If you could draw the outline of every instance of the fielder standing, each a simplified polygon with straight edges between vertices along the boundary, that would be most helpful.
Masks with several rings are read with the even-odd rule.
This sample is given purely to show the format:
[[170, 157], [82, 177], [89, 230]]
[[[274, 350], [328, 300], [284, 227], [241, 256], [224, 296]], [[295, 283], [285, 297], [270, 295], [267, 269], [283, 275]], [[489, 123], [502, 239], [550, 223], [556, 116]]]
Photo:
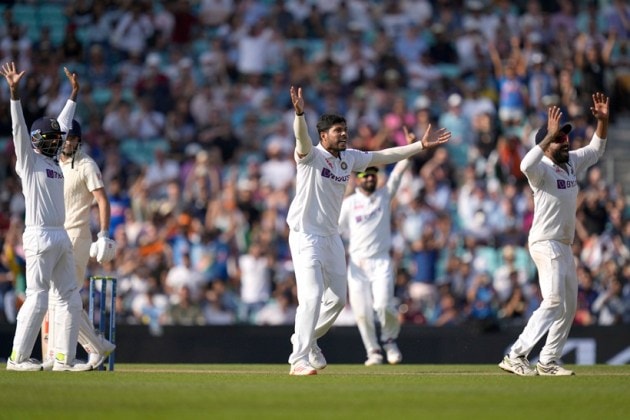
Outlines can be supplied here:
[[[53, 367], [54, 371], [83, 371], [92, 369], [89, 364], [79, 363], [75, 360], [78, 335], [78, 326], [81, 308], [81, 300], [76, 282], [71, 242], [64, 228], [65, 210], [63, 198], [63, 175], [56, 160], [58, 151], [63, 141], [63, 132], [58, 121], [50, 117], [43, 117], [32, 123], [30, 136], [26, 125], [19, 96], [18, 84], [25, 72], [17, 72], [14, 62], [2, 65], [2, 74], [9, 85], [13, 138], [16, 155], [16, 171], [21, 179], [26, 204], [25, 227], [23, 242], [26, 264], [26, 298], [17, 316], [17, 322], [12, 351], [7, 363], [7, 370], [24, 371], [35, 371], [43, 369], [41, 363], [30, 357], [42, 323], [50, 302], [56, 309], [53, 319], [58, 331], [52, 341], [55, 359]], [[77, 104], [69, 100], [60, 116], [66, 125], [70, 125]]]
[[[400, 330], [400, 325], [394, 299], [394, 269], [391, 257], [391, 204], [405, 172], [410, 165], [410, 159], [397, 162], [384, 187], [378, 188], [378, 168], [372, 166], [357, 174], [358, 184], [354, 194], [347, 197], [343, 202], [340, 215], [340, 231], [347, 236], [349, 241], [348, 282], [349, 299], [367, 355], [366, 366], [383, 364], [383, 355], [376, 332], [375, 313], [381, 327], [380, 338], [389, 364], [399, 364], [402, 360], [402, 355], [396, 343]], [[405, 136], [411, 143], [415, 138], [414, 134], [409, 134], [405, 128]]]
[[289, 242], [296, 276], [298, 304], [295, 321], [295, 331], [291, 338], [293, 350], [289, 357], [291, 375], [315, 375], [319, 369], [325, 368], [327, 363], [316, 341], [327, 332], [345, 305], [346, 297], [346, 270], [345, 251], [339, 232], [339, 215], [350, 173], [362, 171], [369, 166], [380, 166], [400, 161], [418, 153], [424, 148], [446, 143], [450, 137], [450, 133], [443, 129], [434, 134], [431, 142], [422, 142], [370, 152], [364, 152], [354, 149], [347, 149], [348, 134], [345, 118], [332, 114], [321, 114], [317, 126], [319, 144], [314, 147], [309, 135], [304, 114], [304, 101], [301, 88], [291, 86], [290, 91], [291, 99], [295, 110], [294, 129], [296, 144], [294, 156], [297, 164], [296, 193], [288, 211], [287, 220], [290, 229]]
[[[560, 359], [576, 312], [578, 283], [572, 247], [575, 232], [578, 190], [578, 178], [602, 157], [606, 146], [609, 112], [609, 99], [603, 93], [594, 93], [591, 110], [598, 123], [589, 145], [571, 152], [568, 135], [573, 127], [568, 122], [560, 127], [561, 110], [553, 105], [548, 111], [548, 123], [539, 130], [535, 137], [537, 146], [532, 148], [523, 158], [520, 167], [527, 177], [534, 194], [535, 212], [528, 242], [530, 253], [536, 265], [543, 299], [538, 309], [533, 313], [523, 331], [499, 365], [503, 370], [523, 376], [543, 375], [548, 376], [569, 376], [575, 373], [561, 366]], [[527, 358], [532, 349], [546, 333], [547, 337], [535, 368], [531, 367]]]

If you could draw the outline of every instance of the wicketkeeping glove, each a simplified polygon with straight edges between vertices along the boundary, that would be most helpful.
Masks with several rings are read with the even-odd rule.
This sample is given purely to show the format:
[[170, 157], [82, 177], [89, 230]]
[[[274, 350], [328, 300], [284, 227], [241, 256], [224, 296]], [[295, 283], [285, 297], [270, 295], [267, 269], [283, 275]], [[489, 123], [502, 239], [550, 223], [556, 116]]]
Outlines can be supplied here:
[[99, 236], [96, 242], [93, 242], [90, 247], [90, 257], [95, 258], [100, 263], [108, 262], [112, 260], [115, 256], [116, 250], [116, 242], [106, 236], [102, 233], [99, 233]]

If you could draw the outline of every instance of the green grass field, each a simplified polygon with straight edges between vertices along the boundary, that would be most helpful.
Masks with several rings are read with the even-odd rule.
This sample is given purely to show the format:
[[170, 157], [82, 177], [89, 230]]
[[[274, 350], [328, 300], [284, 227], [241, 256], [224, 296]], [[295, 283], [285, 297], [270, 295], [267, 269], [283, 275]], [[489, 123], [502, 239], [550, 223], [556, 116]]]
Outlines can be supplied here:
[[164, 365], [118, 364], [115, 372], [9, 372], [0, 367], [0, 419], [97, 419], [118, 417], [122, 419], [347, 419], [593, 419], [603, 420], [630, 418], [630, 366], [570, 366], [578, 374], [573, 377], [520, 377], [505, 373], [493, 365], [409, 365], [365, 367], [361, 365], [330, 365], [317, 376], [305, 377], [288, 376], [288, 365]]

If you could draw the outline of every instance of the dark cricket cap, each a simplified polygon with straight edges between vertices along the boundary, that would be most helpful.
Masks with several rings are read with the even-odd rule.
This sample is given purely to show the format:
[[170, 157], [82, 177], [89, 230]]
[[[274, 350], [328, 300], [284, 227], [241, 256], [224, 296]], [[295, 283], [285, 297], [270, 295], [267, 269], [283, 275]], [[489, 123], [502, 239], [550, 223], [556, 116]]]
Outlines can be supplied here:
[[363, 171], [357, 173], [357, 177], [362, 178], [367, 176], [368, 175], [375, 174], [380, 170], [376, 167], [372, 166], [367, 168]]
[[48, 117], [43, 117], [34, 121], [31, 127], [31, 133], [34, 133], [39, 130], [40, 134], [66, 134], [62, 131], [58, 121], [54, 118]]
[[79, 122], [73, 119], [71, 128], [68, 131], [68, 136], [73, 136], [81, 138], [82, 133], [81, 128], [81, 126]]
[[[537, 145], [544, 139], [548, 132], [546, 122], [538, 131], [535, 136], [535, 144], [538, 144]], [[569, 123], [565, 123], [561, 128], [560, 131], [568, 135], [572, 130], [573, 126]]]

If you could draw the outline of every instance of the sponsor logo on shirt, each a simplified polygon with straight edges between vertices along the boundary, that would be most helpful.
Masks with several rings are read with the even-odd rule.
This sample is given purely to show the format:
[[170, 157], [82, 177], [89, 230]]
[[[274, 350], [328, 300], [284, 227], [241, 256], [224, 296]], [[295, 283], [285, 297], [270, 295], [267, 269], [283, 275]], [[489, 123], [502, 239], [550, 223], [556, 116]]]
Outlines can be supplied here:
[[329, 170], [331, 169], [326, 168], [322, 168], [321, 175], [322, 173], [322, 177], [330, 179], [333, 181], [337, 182], [344, 183], [348, 182], [349, 178], [349, 175], [345, 175], [341, 176], [336, 175]]
[[381, 208], [379, 207], [367, 214], [363, 215], [356, 215], [355, 218], [356, 223], [366, 222], [374, 218], [381, 212]]
[[46, 169], [46, 172], [47, 178], [56, 179], [62, 179], [64, 178], [62, 173], [51, 169]]
[[569, 189], [577, 186], [577, 181], [573, 180], [564, 180], [560, 179], [558, 180], [557, 181], [557, 188], [560, 189]]

